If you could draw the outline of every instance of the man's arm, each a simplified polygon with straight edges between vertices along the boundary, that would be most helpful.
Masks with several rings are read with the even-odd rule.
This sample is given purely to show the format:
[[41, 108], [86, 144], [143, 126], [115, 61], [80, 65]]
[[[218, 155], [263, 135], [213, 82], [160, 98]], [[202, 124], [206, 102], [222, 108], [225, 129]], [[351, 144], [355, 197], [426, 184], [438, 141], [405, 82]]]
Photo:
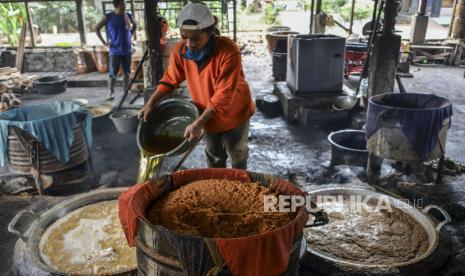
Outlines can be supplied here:
[[104, 15], [101, 20], [97, 23], [96, 28], [96, 33], [98, 37], [104, 46], [110, 47], [110, 44], [103, 39], [100, 29], [105, 26], [107, 22], [106, 23], [106, 18]]
[[199, 137], [204, 126], [210, 119], [214, 117], [215, 113], [216, 112], [212, 109], [207, 107], [197, 119], [186, 128], [184, 135], [184, 137], [188, 138], [188, 142], [194, 139]]
[[158, 102], [164, 97], [168, 94], [167, 93], [161, 92], [159, 88], [161, 87], [159, 85], [156, 90], [139, 112], [138, 117], [139, 119], [143, 119], [144, 123], [145, 122], [147, 121], [150, 114], [153, 110]]

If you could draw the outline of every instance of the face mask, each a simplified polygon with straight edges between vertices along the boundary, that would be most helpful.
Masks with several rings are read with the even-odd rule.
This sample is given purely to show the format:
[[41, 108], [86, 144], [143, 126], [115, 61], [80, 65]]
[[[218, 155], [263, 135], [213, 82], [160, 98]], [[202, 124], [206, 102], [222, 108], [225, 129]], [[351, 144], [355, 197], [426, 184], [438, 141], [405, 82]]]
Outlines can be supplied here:
[[198, 62], [200, 62], [210, 57], [211, 54], [213, 49], [212, 44], [212, 39], [210, 39], [210, 40], [206, 45], [204, 48], [200, 49], [200, 51], [195, 52], [186, 47], [186, 51], [184, 55], [184, 58]]

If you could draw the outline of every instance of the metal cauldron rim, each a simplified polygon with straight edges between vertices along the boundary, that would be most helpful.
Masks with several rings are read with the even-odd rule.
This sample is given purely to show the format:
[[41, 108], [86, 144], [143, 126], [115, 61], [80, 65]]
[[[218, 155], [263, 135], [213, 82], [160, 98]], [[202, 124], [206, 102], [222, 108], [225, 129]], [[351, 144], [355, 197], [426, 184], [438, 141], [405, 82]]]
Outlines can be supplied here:
[[[36, 266], [47, 273], [51, 273], [55, 275], [90, 275], [88, 274], [72, 274], [59, 271], [43, 262], [42, 258], [40, 256], [39, 244], [45, 228], [47, 228], [60, 218], [77, 209], [95, 203], [112, 200], [117, 200], [120, 193], [127, 188], [107, 188], [105, 189], [100, 189], [74, 196], [61, 202], [37, 217], [24, 233], [23, 235], [16, 230], [12, 231], [13, 225], [21, 215], [22, 212], [35, 213], [27, 210], [20, 211], [13, 219], [8, 226], [8, 231], [16, 235], [25, 243], [27, 252]], [[137, 269], [137, 265], [134, 267], [129, 269], [118, 271], [112, 275], [125, 275]]]
[[352, 151], [364, 153], [368, 153], [368, 150], [363, 150], [345, 147], [337, 143], [333, 140], [333, 136], [342, 133], [361, 133], [366, 134], [366, 131], [362, 130], [344, 129], [346, 130], [341, 130], [333, 132], [330, 133], [327, 138], [331, 145], [344, 150]]
[[[440, 235], [440, 231], [443, 226], [452, 220], [446, 211], [440, 207], [435, 205], [428, 205], [420, 210], [400, 200], [388, 195], [383, 194], [371, 189], [352, 187], [346, 187], [336, 188], [333, 187], [329, 188], [323, 188], [314, 190], [309, 192], [310, 197], [320, 194], [333, 194], [358, 195], [378, 197], [378, 198], [382, 196], [389, 199], [390, 203], [407, 214], [424, 228], [428, 235], [428, 249], [422, 256], [414, 258], [408, 261], [390, 264], [367, 264], [349, 261], [342, 259], [330, 256], [323, 252], [311, 248], [307, 244], [307, 252], [308, 252], [326, 260], [332, 261], [337, 264], [361, 268], [394, 268], [408, 266], [419, 262], [430, 256], [436, 250], [439, 243]], [[446, 219], [434, 226], [435, 222], [426, 214], [433, 208], [439, 210]], [[433, 232], [434, 236], [430, 236], [431, 232]], [[429, 242], [433, 239], [433, 243]]]
[[[369, 98], [369, 105], [372, 105], [385, 108], [388, 109], [409, 110], [420, 110], [424, 111], [429, 110], [435, 110], [444, 108], [453, 104], [446, 98], [438, 96], [432, 93], [428, 94], [416, 93], [408, 93], [408, 95], [423, 95], [421, 96], [429, 95], [433, 95], [445, 101], [444, 102], [441, 106], [432, 108], [411, 108], [397, 107], [380, 104], [373, 101], [376, 99], [382, 99], [384, 96], [389, 95], [395, 95], [392, 93], [383, 93], [385, 94], [381, 94], [373, 96]], [[397, 94], [400, 95], [404, 95], [402, 94]]]
[[[182, 103], [186, 104], [187, 103], [192, 106], [195, 107], [195, 106], [191, 101], [183, 99], [177, 98], [170, 98], [161, 101], [157, 104], [153, 111], [155, 112], [157, 108], [158, 108], [162, 105], [165, 105], [178, 102], [178, 103]], [[143, 150], [141, 139], [143, 129], [143, 125], [149, 123], [142, 120], [140, 120], [137, 129], [137, 143], [139, 150]], [[177, 147], [173, 149], [168, 152], [164, 153], [164, 155], [169, 156], [176, 155], [177, 152], [188, 144], [193, 143], [188, 141], [186, 137]], [[199, 109], [195, 108], [196, 118], [199, 116], [198, 110]]]
[[[263, 236], [286, 227], [302, 216], [309, 213], [308, 212], [304, 207], [299, 207], [299, 208], [295, 217], [290, 222], [275, 229], [271, 231], [243, 237], [225, 238], [209, 238], [198, 236], [183, 234], [166, 228], [162, 226], [157, 224], [155, 225], [151, 223], [145, 218], [139, 218], [139, 221], [146, 224], [150, 227], [156, 229], [168, 232], [173, 234], [176, 236], [180, 236], [195, 239], [210, 239], [233, 240], [246, 238]], [[248, 171], [246, 172], [257, 174], [261, 174], [263, 173], [259, 173]], [[280, 177], [273, 176], [273, 177], [278, 178]], [[305, 226], [302, 228], [305, 229]]]

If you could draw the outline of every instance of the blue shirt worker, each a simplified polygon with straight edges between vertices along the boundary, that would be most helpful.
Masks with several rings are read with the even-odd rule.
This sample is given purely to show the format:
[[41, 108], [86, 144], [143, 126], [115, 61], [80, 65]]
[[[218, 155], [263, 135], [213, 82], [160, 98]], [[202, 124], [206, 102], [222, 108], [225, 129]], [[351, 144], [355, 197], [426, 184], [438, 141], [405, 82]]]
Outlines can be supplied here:
[[[110, 65], [108, 85], [110, 91], [108, 97], [109, 101], [114, 99], [114, 88], [117, 74], [120, 69], [121, 64], [124, 70], [123, 85], [124, 91], [126, 91], [128, 87], [131, 61], [131, 43], [132, 45], [131, 36], [135, 31], [137, 26], [136, 25], [131, 14], [125, 12], [125, 4], [124, 0], [113, 0], [114, 11], [106, 14], [105, 15], [96, 26], [96, 33], [98, 37], [105, 46], [109, 47], [110, 57]], [[106, 26], [107, 42], [104, 40], [100, 31], [103, 26]]]

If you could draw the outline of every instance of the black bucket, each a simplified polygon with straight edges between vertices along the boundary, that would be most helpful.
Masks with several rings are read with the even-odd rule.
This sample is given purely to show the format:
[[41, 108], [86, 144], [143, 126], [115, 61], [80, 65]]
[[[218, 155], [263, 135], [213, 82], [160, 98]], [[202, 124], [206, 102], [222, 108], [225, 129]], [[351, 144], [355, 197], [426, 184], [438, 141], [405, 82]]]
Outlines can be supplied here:
[[357, 166], [366, 167], [368, 158], [367, 142], [366, 137], [366, 132], [361, 130], [342, 130], [333, 132], [328, 136], [328, 140], [331, 144], [331, 166], [340, 165], [350, 165]]
[[286, 79], [287, 65], [287, 53], [272, 52], [272, 64], [273, 76], [276, 82], [277, 81], [285, 81]]
[[34, 88], [36, 89], [39, 94], [56, 94], [65, 92], [67, 87], [67, 79], [63, 77], [57, 76], [49, 76], [47, 77], [43, 77], [36, 80], [33, 83]]

